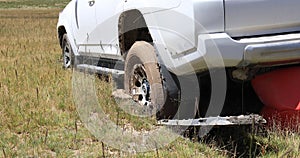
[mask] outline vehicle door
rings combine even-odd
[[[97,22],[96,21],[96,6],[97,0],[76,0],[75,9],[75,18],[76,24],[74,32],[76,43],[79,49],[79,54],[89,52],[89,48],[91,44],[95,43],[95,41],[91,41],[90,37],[92,32],[96,27]]]
[[[96,26],[90,34],[89,39],[90,44],[89,50],[94,56],[106,58],[119,58],[121,55],[119,48],[118,29],[118,25],[120,16],[123,10],[123,6],[124,2],[123,0],[95,0],[95,9],[96,7],[95,14],[95,21],[94,25],[96,25]]]

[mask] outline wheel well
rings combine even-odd
[[[67,33],[65,27],[64,26],[60,26],[59,28],[58,26],[58,36],[60,45],[62,48],[62,39],[64,34]]]
[[[127,52],[136,41],[145,41],[151,43],[153,42],[153,40],[150,33],[144,18],[140,11],[136,10],[132,10],[122,13],[119,19],[119,27],[118,25],[119,32],[119,43],[122,56],[126,56]]]

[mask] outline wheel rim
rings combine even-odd
[[[151,92],[151,87],[149,82],[147,78],[146,72],[144,66],[140,64],[136,65],[135,64],[134,70],[131,76],[130,88],[130,92],[132,96],[134,101],[138,102],[140,105],[145,106],[150,106],[151,104],[151,100],[150,96]]]
[[[63,50],[63,63],[65,68],[69,68],[71,65],[71,52],[70,45],[66,42],[65,41],[66,44]]]

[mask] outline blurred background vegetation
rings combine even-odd
[[[39,7],[48,8],[62,8],[71,0],[0,0],[0,8],[35,8]]]

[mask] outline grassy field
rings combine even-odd
[[[0,8],[42,8],[40,7],[47,8],[62,8],[71,0],[0,0]]]
[[[109,147],[96,139],[82,124],[76,110],[72,96],[72,71],[62,69],[61,58],[61,51],[57,40],[56,29],[56,25],[58,14],[62,7],[68,1],[50,0],[46,1],[38,0],[0,0],[0,21],[0,140],[0,157],[101,157],[104,155],[108,157],[239,157],[253,157],[257,156],[262,157],[300,157],[300,137],[297,133],[279,131],[275,128],[267,131],[262,134],[255,134],[239,132],[234,132],[231,128],[232,135],[228,134],[224,136],[216,129],[216,134],[212,134],[205,139],[197,140],[192,141],[186,138],[181,137],[169,145],[154,152],[142,153],[135,155],[118,151]],[[103,87],[109,87],[109,84],[104,81],[97,79],[98,88],[99,94],[103,91]],[[144,123],[135,128],[144,129],[149,128]],[[127,121],[130,117],[124,115],[123,119]],[[106,100],[111,105],[115,102]],[[10,9],[12,8],[23,8],[21,9]],[[106,111],[110,111],[107,107]]]

